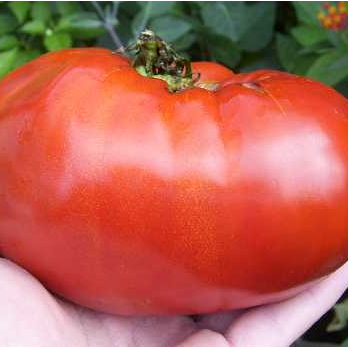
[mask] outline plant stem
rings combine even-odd
[[[104,13],[101,7],[98,2],[99,1],[93,1],[91,2],[93,6],[97,12],[97,13],[100,18],[100,19],[104,20],[105,19],[104,17]]]
[[[112,10],[112,16],[115,17],[117,16],[118,9],[120,4],[120,1],[113,1]]]
[[[198,74],[195,78],[193,75],[190,61],[181,56],[166,42],[149,30],[144,30],[139,36],[133,49],[136,51],[132,64],[140,75],[159,79],[166,81],[170,92],[178,92],[193,87],[199,78]]]
[[[115,45],[118,52],[124,52],[125,50],[122,42],[116,32],[113,25],[109,22],[107,17],[106,17],[102,8],[98,2],[99,1],[93,1],[91,2],[96,11],[98,16],[102,20],[104,28],[106,29],[112,40]],[[118,8],[118,4],[114,4],[113,7],[112,15],[116,17],[117,12]]]
[[[122,53],[126,50],[125,49],[120,39],[116,33],[113,27],[114,26],[107,24],[109,25],[105,25],[105,27],[107,31],[115,45],[118,52]]]

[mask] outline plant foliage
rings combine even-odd
[[[46,52],[72,47],[101,46],[115,49],[118,43],[112,35],[113,31],[124,46],[129,45],[144,28],[152,29],[188,57],[195,60],[215,60],[237,71],[249,71],[254,69],[269,68],[282,69],[293,73],[307,76],[335,87],[348,96],[348,23],[345,12],[348,12],[348,5],[343,2],[267,2],[219,1],[215,2],[193,1],[184,2],[176,1],[103,2],[45,1],[41,2],[31,1],[1,1],[0,6],[0,78],[17,67]]]

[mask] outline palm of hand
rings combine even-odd
[[[186,316],[150,317],[129,317],[115,316],[94,311],[69,303],[52,295],[36,280],[29,274],[9,261],[0,258],[0,346],[58,346],[172,346],[176,345],[189,346],[282,346],[289,345],[306,330],[333,305],[348,286],[348,264],[321,282],[294,298],[275,304],[261,306],[253,309],[200,316],[196,321]]]

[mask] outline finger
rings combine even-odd
[[[153,317],[125,317],[112,315],[94,311],[86,308],[71,304],[63,300],[57,299],[53,296],[34,278],[24,270],[9,261],[0,258],[0,346],[92,346],[173,346],[196,330],[196,326],[190,318],[183,316]]]
[[[97,315],[100,322],[108,332],[113,346],[141,346],[152,347],[156,346],[163,347],[176,345],[190,335],[196,330],[196,327],[192,320],[188,317],[182,316],[159,316],[133,317],[115,316],[101,313]]]
[[[187,338],[178,345],[180,347],[229,347],[229,344],[225,337],[221,334],[208,329],[204,329],[196,332]]]
[[[308,329],[325,313],[332,307],[344,292],[348,286],[348,262],[344,266],[321,282],[293,298],[279,303],[262,306],[249,310],[234,321],[226,333],[226,337],[231,345],[238,346],[288,346],[304,333]]]
[[[240,316],[246,310],[234,310],[232,311],[216,312],[216,313],[201,315],[197,317],[196,322],[197,327],[201,329],[207,329],[215,331],[224,334],[231,324],[233,320]]]
[[[0,257],[0,346],[39,346],[43,345],[47,346],[66,345],[67,341],[71,345],[86,345],[86,342],[76,322],[72,320],[68,312],[68,305],[63,308],[45,288],[27,272],[13,263]]]

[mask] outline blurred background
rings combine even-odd
[[[298,1],[294,2],[250,2],[236,1],[226,2],[180,1],[104,2],[16,1],[10,2],[0,1],[0,78],[17,67],[46,52],[71,47],[100,46],[114,49],[131,44],[142,30],[149,28],[168,41],[182,54],[193,60],[210,60],[217,61],[231,68],[236,72],[267,68],[278,69],[313,78],[332,86],[348,97],[348,2],[341,1],[323,2]],[[326,315],[301,338],[296,342],[294,346],[348,346],[348,294],[346,294],[335,308]]]

